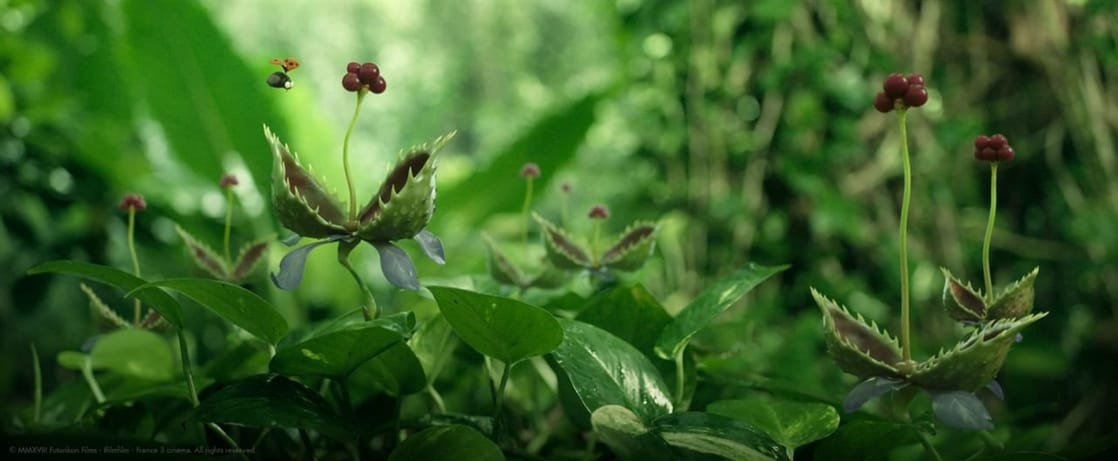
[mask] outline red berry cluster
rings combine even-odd
[[[974,154],[976,159],[982,161],[995,162],[1008,161],[1013,159],[1015,155],[1013,148],[1009,145],[1006,137],[1001,134],[997,134],[990,136],[980,135],[975,139],[974,144],[975,149]]]
[[[142,195],[135,193],[129,193],[124,196],[119,205],[119,208],[124,211],[132,209],[139,211],[146,209],[146,203]]]
[[[380,69],[376,64],[369,62],[362,64],[355,62],[350,62],[347,66],[347,71],[342,80],[342,85],[345,90],[351,92],[356,92],[360,90],[365,90],[370,91],[375,94],[379,94],[384,92],[386,88],[386,82],[380,73]]]
[[[899,106],[903,108],[920,107],[928,101],[928,93],[924,84],[924,77],[920,74],[912,74],[906,77],[898,73],[888,75],[883,84],[883,92],[879,92],[876,96],[874,102],[875,109],[886,114]]]
[[[609,210],[607,206],[603,204],[597,204],[592,207],[588,214],[591,219],[607,219],[609,215]]]

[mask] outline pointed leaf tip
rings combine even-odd
[[[421,287],[417,277],[417,272],[412,261],[406,252],[398,247],[390,243],[373,243],[374,246],[378,252],[380,259],[381,268],[384,275],[389,282],[398,288],[416,291]]]
[[[301,282],[303,275],[307,258],[312,250],[326,244],[333,243],[346,237],[336,235],[329,238],[308,244],[291,251],[281,259],[278,272],[269,274],[273,282],[278,288],[287,291],[295,290]]]
[[[533,217],[540,225],[543,231],[546,250],[549,261],[557,267],[563,269],[593,268],[595,264],[590,257],[590,251],[570,237],[565,231],[538,214],[533,213]]]
[[[856,317],[846,309],[812,288],[812,294],[824,317],[825,341],[830,354],[842,369],[848,373],[864,378],[884,376],[899,377],[903,375],[898,366],[901,362],[902,354],[897,340],[889,335],[874,324],[868,323],[860,315]]]
[[[1034,303],[1034,283],[1039,271],[1039,266],[1004,289],[991,304],[988,314],[989,319],[1009,319],[1022,317],[1032,312]]]
[[[217,254],[180,226],[175,225],[175,231],[185,243],[193,260],[198,267],[203,269],[218,279],[226,279],[228,276],[228,270],[222,257]]]
[[[977,322],[982,320],[986,317],[987,307],[982,294],[974,289],[968,284],[965,285],[959,280],[946,268],[940,268],[945,278],[943,297],[943,304],[949,316],[957,321],[966,322]]]
[[[629,226],[622,234],[616,243],[610,246],[603,254],[601,258],[601,264],[617,270],[632,271],[641,268],[654,249],[657,226],[647,223],[638,223]]]
[[[438,264],[442,265],[446,263],[444,248],[440,239],[428,230],[424,229],[417,233],[413,238],[420,246],[426,256]]]

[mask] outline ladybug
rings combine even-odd
[[[270,61],[272,64],[281,66],[283,72],[277,71],[269,75],[266,82],[270,87],[288,90],[294,86],[294,82],[287,73],[299,67],[300,63],[296,58],[289,58],[283,59],[275,58]]]

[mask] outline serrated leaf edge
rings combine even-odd
[[[229,278],[229,269],[223,258],[219,256],[214,250],[200,241],[182,227],[176,224],[174,230],[186,244],[190,251],[194,251],[192,247],[196,247],[208,253],[211,258],[215,260],[219,267],[220,272],[215,272],[215,269],[198,263],[198,257],[191,253],[191,258],[197,266],[219,279],[225,280]]]
[[[386,175],[374,195],[366,205],[362,207],[357,217],[359,227],[358,234],[368,234],[379,225],[383,217],[387,215],[392,211],[396,197],[404,193],[412,185],[417,183],[417,179],[425,175],[429,178],[429,184],[431,199],[430,209],[425,211],[428,221],[435,210],[435,201],[437,197],[436,179],[437,171],[437,160],[440,150],[456,135],[457,131],[452,131],[429,142],[423,143],[400,151],[395,162],[388,165]],[[420,170],[413,173],[410,169],[406,173],[406,179],[403,185],[398,189],[388,184],[393,172],[417,154],[426,154],[428,157]],[[387,201],[381,198],[382,190],[386,185],[389,189]],[[373,213],[370,217],[365,217],[367,213]]]
[[[88,296],[90,303],[90,308],[102,319],[119,328],[126,328],[131,327],[131,324],[125,320],[100,299],[90,287],[83,282],[79,282],[79,288]]]
[[[537,213],[533,213],[533,217],[544,229],[543,235],[547,247],[567,259],[575,266],[587,268],[593,268],[598,265],[592,260],[591,252],[567,232],[563,229],[552,223]],[[576,255],[570,254],[567,249],[557,243],[554,239],[554,233],[563,238],[576,248],[583,253],[584,257],[580,258]]]
[[[948,297],[958,307],[973,317],[972,321],[981,321],[986,317],[986,311],[979,315],[960,303],[951,290],[949,284],[953,281],[976,297],[983,303],[984,311],[988,310],[989,306],[986,302],[985,297],[982,291],[974,288],[969,282],[963,283],[963,281],[953,275],[950,270],[944,267],[940,267],[941,271],[946,278],[944,288],[943,297],[942,301],[946,309],[950,309],[947,307]]]
[[[275,237],[270,236],[269,237],[258,239],[243,245],[234,261],[232,269],[229,273],[229,280],[236,282],[241,280],[248,275],[252,273],[255,268],[264,260],[264,254],[267,250],[268,242]],[[242,265],[249,252],[256,247],[261,247],[261,256],[242,270]]]
[[[868,321],[859,313],[852,313],[848,308],[825,296],[812,287],[811,292],[813,297],[824,316],[824,327],[828,332],[832,332],[842,345],[855,352],[876,365],[895,372],[897,376],[905,376],[896,365],[886,363],[872,356],[866,351],[861,349],[838,333],[829,312],[823,305],[829,304],[837,307],[840,313],[871,331],[886,343],[890,345],[899,357],[903,356],[898,339],[892,336],[873,321]]]
[[[340,210],[344,209],[342,202],[334,193],[322,185],[326,183],[316,177],[311,169],[303,165],[299,159],[298,154],[291,149],[288,144],[282,142],[274,132],[265,124],[264,129],[266,137],[272,147],[273,156],[279,160],[280,175],[282,179],[284,189],[289,196],[294,198],[313,216],[317,219],[317,223],[334,230],[339,234],[349,234],[343,224],[333,223],[320,214],[318,206],[312,207],[304,195],[292,190],[282,156],[274,146],[281,146],[290,155],[295,163],[306,171],[309,178],[320,189],[324,191]]]
[[[616,242],[605,250],[601,258],[601,265],[607,266],[623,259],[631,251],[638,246],[643,245],[655,237],[658,227],[657,223],[649,221],[637,221],[626,227],[619,235]],[[625,238],[639,228],[652,228],[647,234],[632,242],[626,245]]]
[[[1039,273],[1039,265],[1031,271],[1014,282],[1004,288],[989,305],[989,307],[993,307],[998,306],[1005,297],[1015,292],[1027,284],[1031,286],[1035,281]]]
[[[940,362],[951,360],[954,356],[966,353],[978,346],[1005,339],[1006,336],[1014,336],[1026,327],[1047,316],[1049,312],[1041,312],[1014,319],[999,319],[984,324],[974,331],[965,339],[956,343],[952,348],[946,350],[942,348],[936,354],[917,365],[916,374],[928,371],[936,367]],[[995,336],[989,338],[985,337],[993,332],[997,329]]]

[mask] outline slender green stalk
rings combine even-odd
[[[684,353],[682,349],[674,358],[675,366],[675,373],[676,381],[674,401],[678,407],[682,407],[683,405],[685,382],[685,374]]]
[[[134,241],[135,219],[135,207],[130,206],[128,209],[129,214],[128,221],[127,242],[133,266],[133,272],[136,277],[141,277],[140,268]],[[138,298],[134,300],[134,326],[139,327],[141,323],[141,303]]]
[[[922,431],[917,430],[921,442],[927,452],[932,456],[935,461],[943,461],[943,459],[934,446],[931,441],[927,434]]]
[[[990,205],[987,225],[984,238],[982,258],[983,256],[983,266],[985,285],[986,290],[985,294],[987,303],[992,303],[994,298],[993,288],[989,257],[990,246],[996,215],[997,189],[997,171],[998,163],[994,161],[991,165],[990,198]]]
[[[304,428],[299,428],[298,430],[303,448],[303,459],[310,460],[315,460],[314,456],[312,444],[307,432]]]
[[[357,243],[340,242],[338,250],[338,261],[350,274],[366,296],[366,304],[362,304],[362,312],[366,321],[371,321],[379,316],[379,309],[374,296],[369,288],[361,279],[359,275],[348,260],[348,256],[352,249],[356,247]]]
[[[561,224],[565,227],[570,225],[569,196],[568,198],[569,193],[565,191],[561,195]]]
[[[907,138],[906,121],[906,114],[905,110],[898,110],[898,118],[902,147],[904,185],[900,221],[899,241],[900,247],[900,274],[901,282],[902,338],[903,360],[907,363],[911,361],[910,320],[909,289],[909,275],[907,241],[907,231],[911,192],[911,164]]]
[[[357,92],[357,100],[354,113],[346,132],[343,143],[343,166],[347,184],[349,197],[348,210],[348,217],[350,222],[356,221],[356,195],[350,169],[349,163],[348,148],[351,135],[359,114],[360,108],[365,96],[366,91],[362,90]]]
[[[591,250],[591,256],[594,261],[598,261],[598,243],[600,239],[601,225],[601,219],[595,219],[593,226],[593,235],[590,248]]]
[[[526,179],[526,191],[524,201],[522,207],[522,243],[526,248],[528,244],[529,212],[533,196],[533,190],[534,178],[529,175]]]
[[[32,342],[30,346],[33,362],[34,396],[33,421],[35,425],[39,424],[41,416],[42,400],[42,378],[39,358],[36,347]]]
[[[227,266],[232,264],[230,252],[230,237],[233,202],[233,196],[232,187],[226,187],[226,208],[224,232],[223,244],[224,246],[224,254],[225,262]]]
[[[95,378],[92,371],[92,359],[87,356],[83,362],[81,372],[97,403],[99,404],[103,403],[106,399]]]
[[[512,363],[504,362],[502,373],[496,393],[495,400],[494,421],[499,421],[501,415],[505,391],[511,371]]]
[[[433,385],[429,384],[426,389],[427,393],[431,396],[433,402],[440,413],[446,413],[445,403],[439,392],[435,389]]]
[[[184,376],[187,386],[190,399],[192,406],[197,407],[200,403],[193,377],[188,348],[183,330],[180,328],[177,332],[180,354]]]

